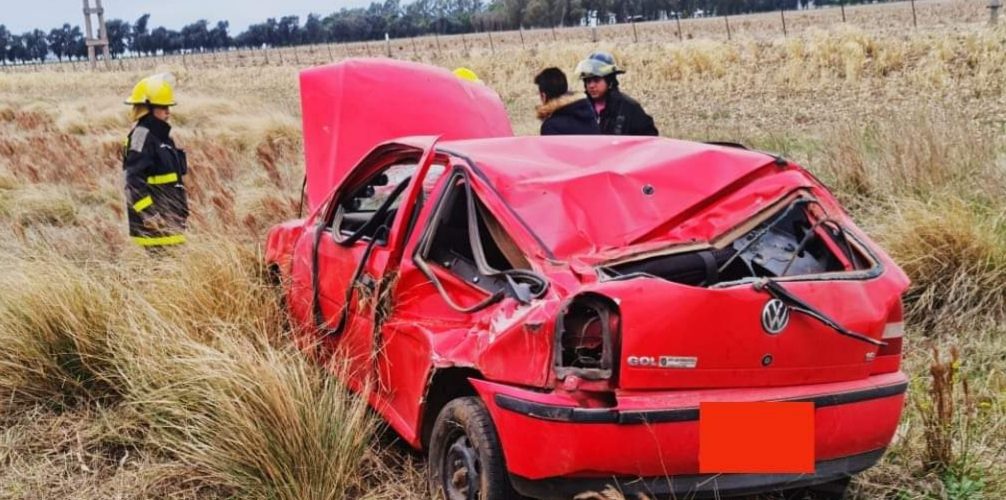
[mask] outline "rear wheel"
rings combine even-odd
[[[441,411],[436,420],[430,439],[428,468],[430,489],[433,497],[448,500],[502,500],[518,497],[509,483],[501,447],[489,413],[478,397],[462,397],[450,401]]]

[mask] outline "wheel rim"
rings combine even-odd
[[[462,434],[453,440],[445,455],[441,470],[444,491],[448,500],[478,500],[480,491],[480,465],[477,452],[466,436]]]

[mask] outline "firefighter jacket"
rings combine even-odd
[[[185,243],[184,232],[189,211],[186,191],[182,180],[188,171],[185,152],[176,148],[174,141],[169,137],[171,125],[148,114],[139,120],[127,138],[124,147],[123,165],[125,176],[125,190],[130,236],[135,243],[145,247],[161,247]]]
[[[659,135],[652,118],[646,113],[638,102],[616,88],[611,88],[607,94],[605,107],[598,117],[601,134],[614,135],[629,135],[652,136]]]

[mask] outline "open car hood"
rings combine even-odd
[[[398,137],[422,135],[436,135],[446,139],[463,139],[513,136],[513,132],[503,104],[497,95],[487,86],[462,80],[445,69],[409,62],[386,59],[349,59],[338,63],[304,70],[300,75],[307,199],[311,211],[323,202],[326,196],[359,160],[379,144]]]

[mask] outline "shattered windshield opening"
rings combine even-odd
[[[841,225],[827,215],[815,199],[798,198],[737,238],[717,248],[661,255],[602,267],[601,272],[609,279],[643,274],[686,285],[707,287],[749,279],[791,277],[867,270],[873,263],[852,240]]]

